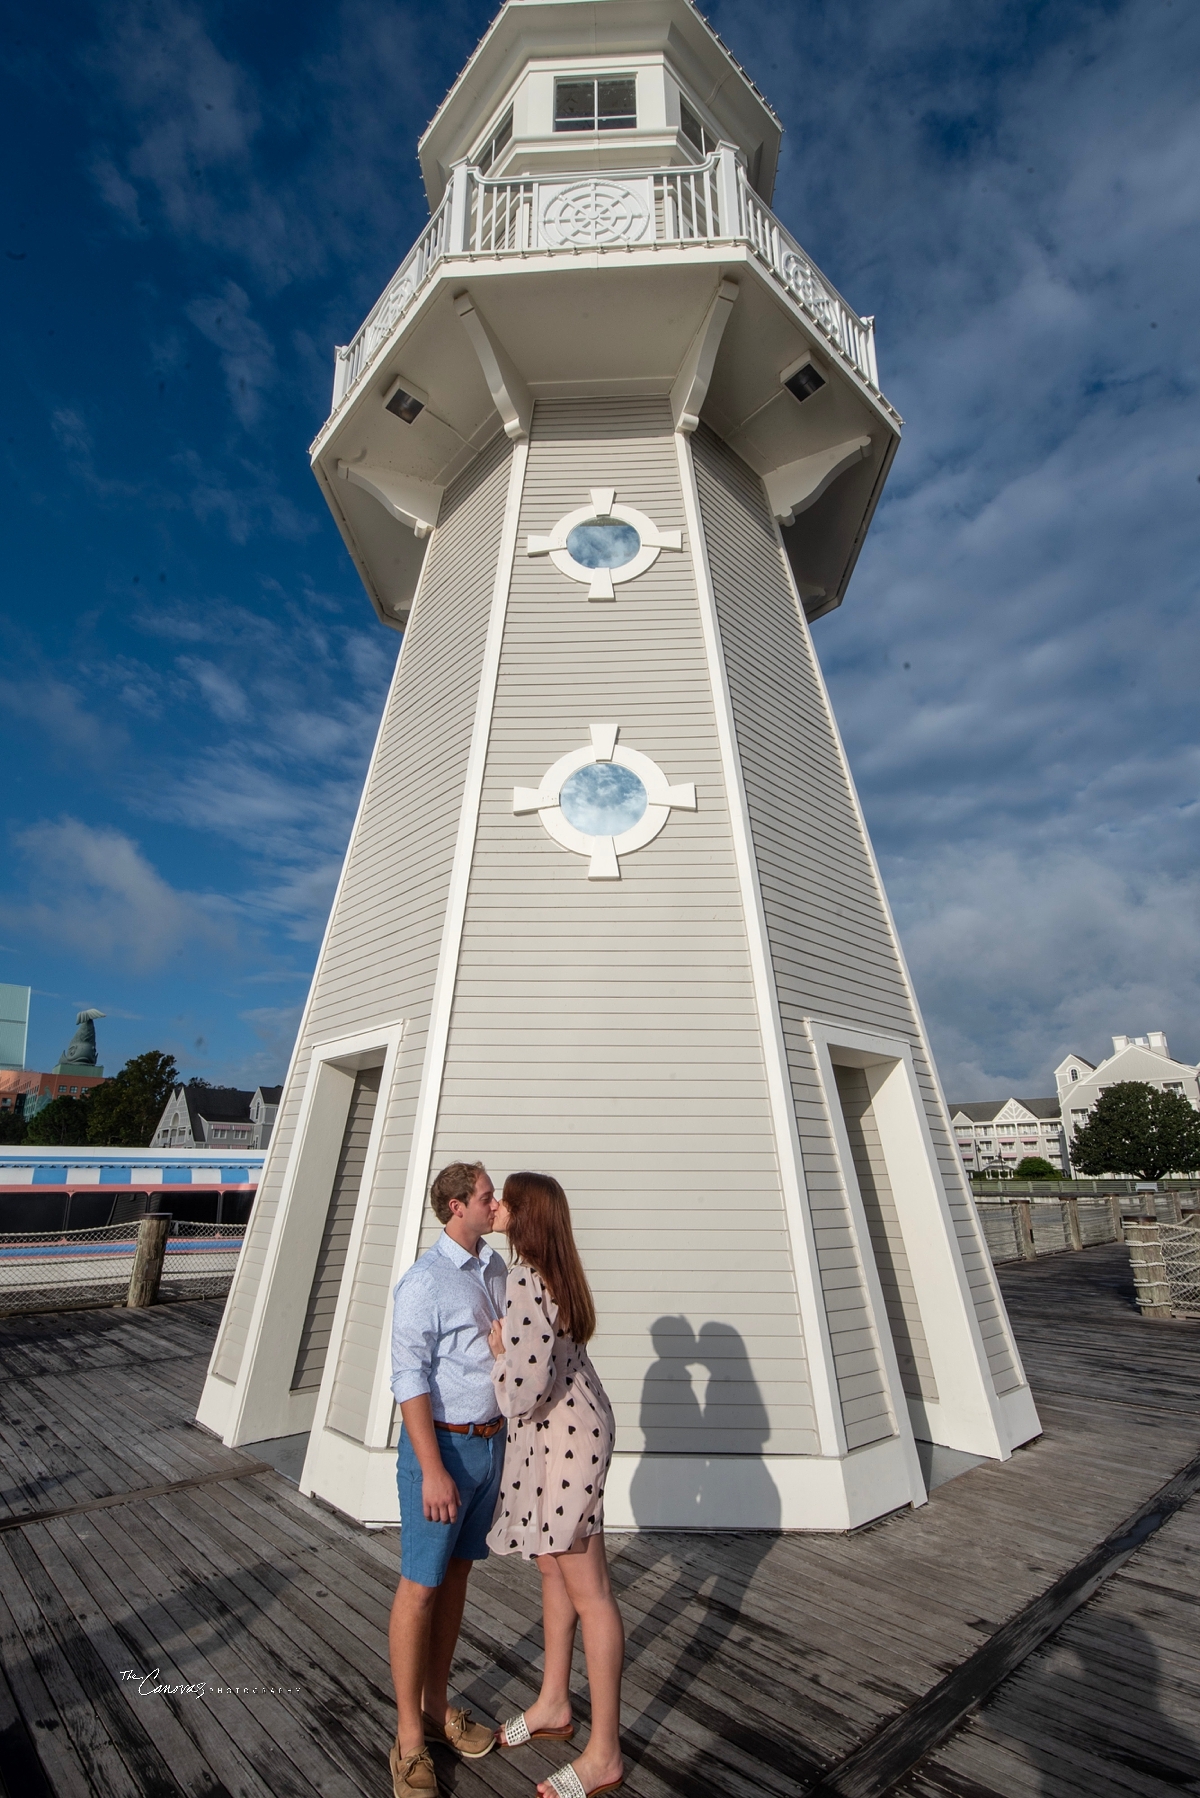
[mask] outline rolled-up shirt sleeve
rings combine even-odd
[[[398,1404],[431,1391],[431,1370],[440,1331],[435,1292],[430,1284],[416,1267],[398,1283],[394,1294],[391,1345],[392,1355],[392,1392]]]

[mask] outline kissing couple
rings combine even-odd
[[[576,1625],[581,1623],[592,1705],[592,1728],[584,1752],[537,1785],[538,1798],[597,1798],[624,1783],[618,1721],[625,1634],[610,1582],[603,1536],[603,1493],[614,1441],[613,1411],[586,1350],[596,1324],[592,1294],[575,1244],[567,1198],[557,1179],[530,1171],[509,1175],[500,1198],[481,1162],[444,1167],[431,1185],[431,1206],[444,1231],[394,1288],[391,1385],[402,1415],[397,1468],[401,1521],[401,1576],[391,1611],[389,1645],[399,1724],[390,1755],[394,1798],[434,1798],[440,1790],[429,1741],[471,1760],[535,1740],[568,1743],[574,1737],[569,1682]],[[494,1732],[449,1703],[448,1688],[472,1565],[490,1552],[535,1560],[541,1576],[545,1646],[542,1686],[533,1706]],[[511,1267],[484,1239],[495,1230],[507,1235]]]

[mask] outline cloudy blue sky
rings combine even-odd
[[[328,408],[332,344],[347,341],[426,217],[414,139],[491,16],[480,1],[22,4],[11,14],[1,284],[7,354],[0,740],[6,820],[0,843],[0,979],[33,985],[32,1066],[59,1055],[80,1005],[98,1005],[107,1065],[152,1045],[173,1051],[186,1072],[244,1084],[281,1076],[397,646],[372,616],[307,468],[306,447]],[[787,124],[776,209],[850,301],[877,317],[882,383],[908,421],[904,444],[845,606],[815,630],[946,1084],[955,1098],[1052,1091],[1051,1069],[1069,1047],[1098,1060],[1111,1033],[1165,1027],[1177,1052],[1200,1057],[1200,906],[1197,895],[1200,477],[1195,306],[1200,286],[1200,11],[1183,0],[975,0],[721,1],[709,14]]]

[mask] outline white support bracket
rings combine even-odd
[[[704,319],[686,354],[670,393],[670,401],[676,430],[689,434],[695,431],[700,421],[700,413],[706,397],[721,340],[739,290],[736,280],[725,276],[721,281]]]
[[[773,515],[784,525],[793,524],[796,516],[815,503],[841,473],[867,456],[871,447],[871,437],[863,436],[814,453],[775,469],[763,477]]]
[[[527,439],[532,418],[533,402],[527,386],[502,344],[494,336],[468,292],[464,291],[455,296],[454,305],[475,352],[506,434],[513,442]]]
[[[397,520],[411,530],[418,539],[427,537],[436,524],[444,491],[443,487],[373,465],[369,468],[339,460],[336,465],[339,477],[369,493]]]

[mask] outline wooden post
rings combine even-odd
[[[1126,1220],[1125,1235],[1128,1244],[1138,1306],[1144,1317],[1171,1318],[1170,1292],[1158,1221],[1140,1220]]]
[[[153,1305],[157,1299],[169,1229],[173,1220],[169,1213],[151,1213],[142,1217],[139,1222],[136,1248],[126,1304],[128,1308],[145,1308]]]
[[[1064,1229],[1068,1247],[1074,1250],[1080,1250],[1084,1247],[1081,1229],[1077,1199],[1073,1197],[1061,1199],[1061,1207]]]
[[[1108,1202],[1111,1217],[1112,1241],[1119,1243],[1123,1241],[1123,1231],[1121,1198],[1117,1195],[1109,1195]]]
[[[1179,1225],[1183,1222],[1180,1196],[1175,1192],[1168,1192],[1163,1195],[1169,1215],[1169,1221]]]
[[[1018,1248],[1023,1259],[1034,1260],[1037,1254],[1032,1229],[1031,1202],[1027,1199],[1011,1200]]]

